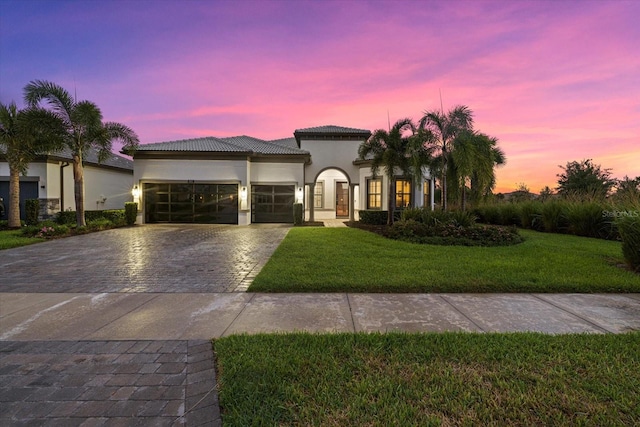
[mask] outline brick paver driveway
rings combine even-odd
[[[175,293],[180,292],[227,292],[244,290],[280,243],[290,229],[287,225],[266,225],[237,226],[215,225],[148,225],[118,229],[61,239],[25,247],[2,251],[0,255],[0,292],[82,293],[145,292]]]

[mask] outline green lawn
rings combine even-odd
[[[253,292],[544,292],[640,292],[640,276],[625,269],[620,242],[522,230],[525,242],[519,245],[499,247],[472,247],[421,245],[391,240],[360,229],[302,227],[292,229],[248,289]]]
[[[472,334],[443,333],[439,334],[352,334],[318,335],[305,334],[232,336],[214,341],[223,422],[225,426],[270,425],[303,425],[326,426],[361,425],[374,426],[403,425],[595,425],[639,425],[640,419],[640,333],[611,335]]]
[[[0,249],[7,249],[16,247],[23,246],[44,241],[44,239],[35,238],[23,237],[20,230],[0,230]]]

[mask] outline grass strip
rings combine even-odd
[[[317,335],[302,333],[282,335],[231,336],[214,341],[218,372],[219,394],[224,426],[274,425],[342,426],[347,425],[387,426],[392,425],[509,425],[520,426],[545,425],[638,425],[640,419],[640,333],[613,335],[568,335],[552,336],[532,333],[492,334],[443,333],[437,334],[354,334]]]
[[[391,240],[366,231],[352,228],[327,228],[305,227],[291,230],[249,288],[253,292],[537,292],[541,293],[560,292],[601,293],[614,292],[640,292],[640,276],[625,269],[620,242],[522,230],[525,242],[518,245],[499,247],[470,247],[423,245]]]
[[[24,246],[36,243],[42,242],[46,239],[27,237],[22,236],[21,230],[0,230],[0,249],[8,249],[17,247]]]

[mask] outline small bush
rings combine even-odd
[[[76,215],[75,211],[61,211],[57,213],[56,218],[56,222],[59,224],[69,224],[71,225],[76,223]]]
[[[34,225],[38,224],[38,219],[40,207],[38,199],[26,199],[25,202],[25,217],[27,225]]]
[[[58,224],[53,221],[44,221],[36,225],[28,225],[22,228],[21,231],[22,235],[29,237],[48,238],[67,235],[70,231],[70,228],[67,226]]]
[[[124,214],[124,218],[126,225],[131,225],[135,224],[137,216],[138,211],[138,207],[137,203],[133,202],[126,202],[125,205]]]
[[[302,203],[294,203],[293,208],[293,222],[295,226],[299,226],[303,224],[304,217],[303,216],[303,207]]]
[[[504,203],[499,206],[500,214],[500,220],[499,224],[507,226],[514,225],[516,226],[521,225],[520,220],[519,210],[516,204],[512,203]]]
[[[109,229],[114,227],[114,223],[110,220],[105,218],[98,218],[100,219],[96,219],[89,221],[87,221],[87,229],[91,231],[99,231]]]
[[[387,223],[388,215],[388,211],[376,210],[359,210],[359,221],[364,224],[373,225],[383,225]]]
[[[474,209],[474,213],[477,217],[479,222],[488,224],[499,225],[501,222],[501,217],[500,210],[498,206],[493,204],[488,204]]]
[[[620,216],[615,220],[622,242],[622,250],[625,260],[631,269],[637,273],[640,273],[640,204],[637,211],[629,211],[629,215]]]

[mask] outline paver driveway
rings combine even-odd
[[[0,292],[82,293],[145,292],[175,293],[180,292],[228,292],[245,290],[288,232],[290,226],[265,224],[246,226],[204,225],[148,225],[118,229],[61,239],[4,251],[0,255]]]

